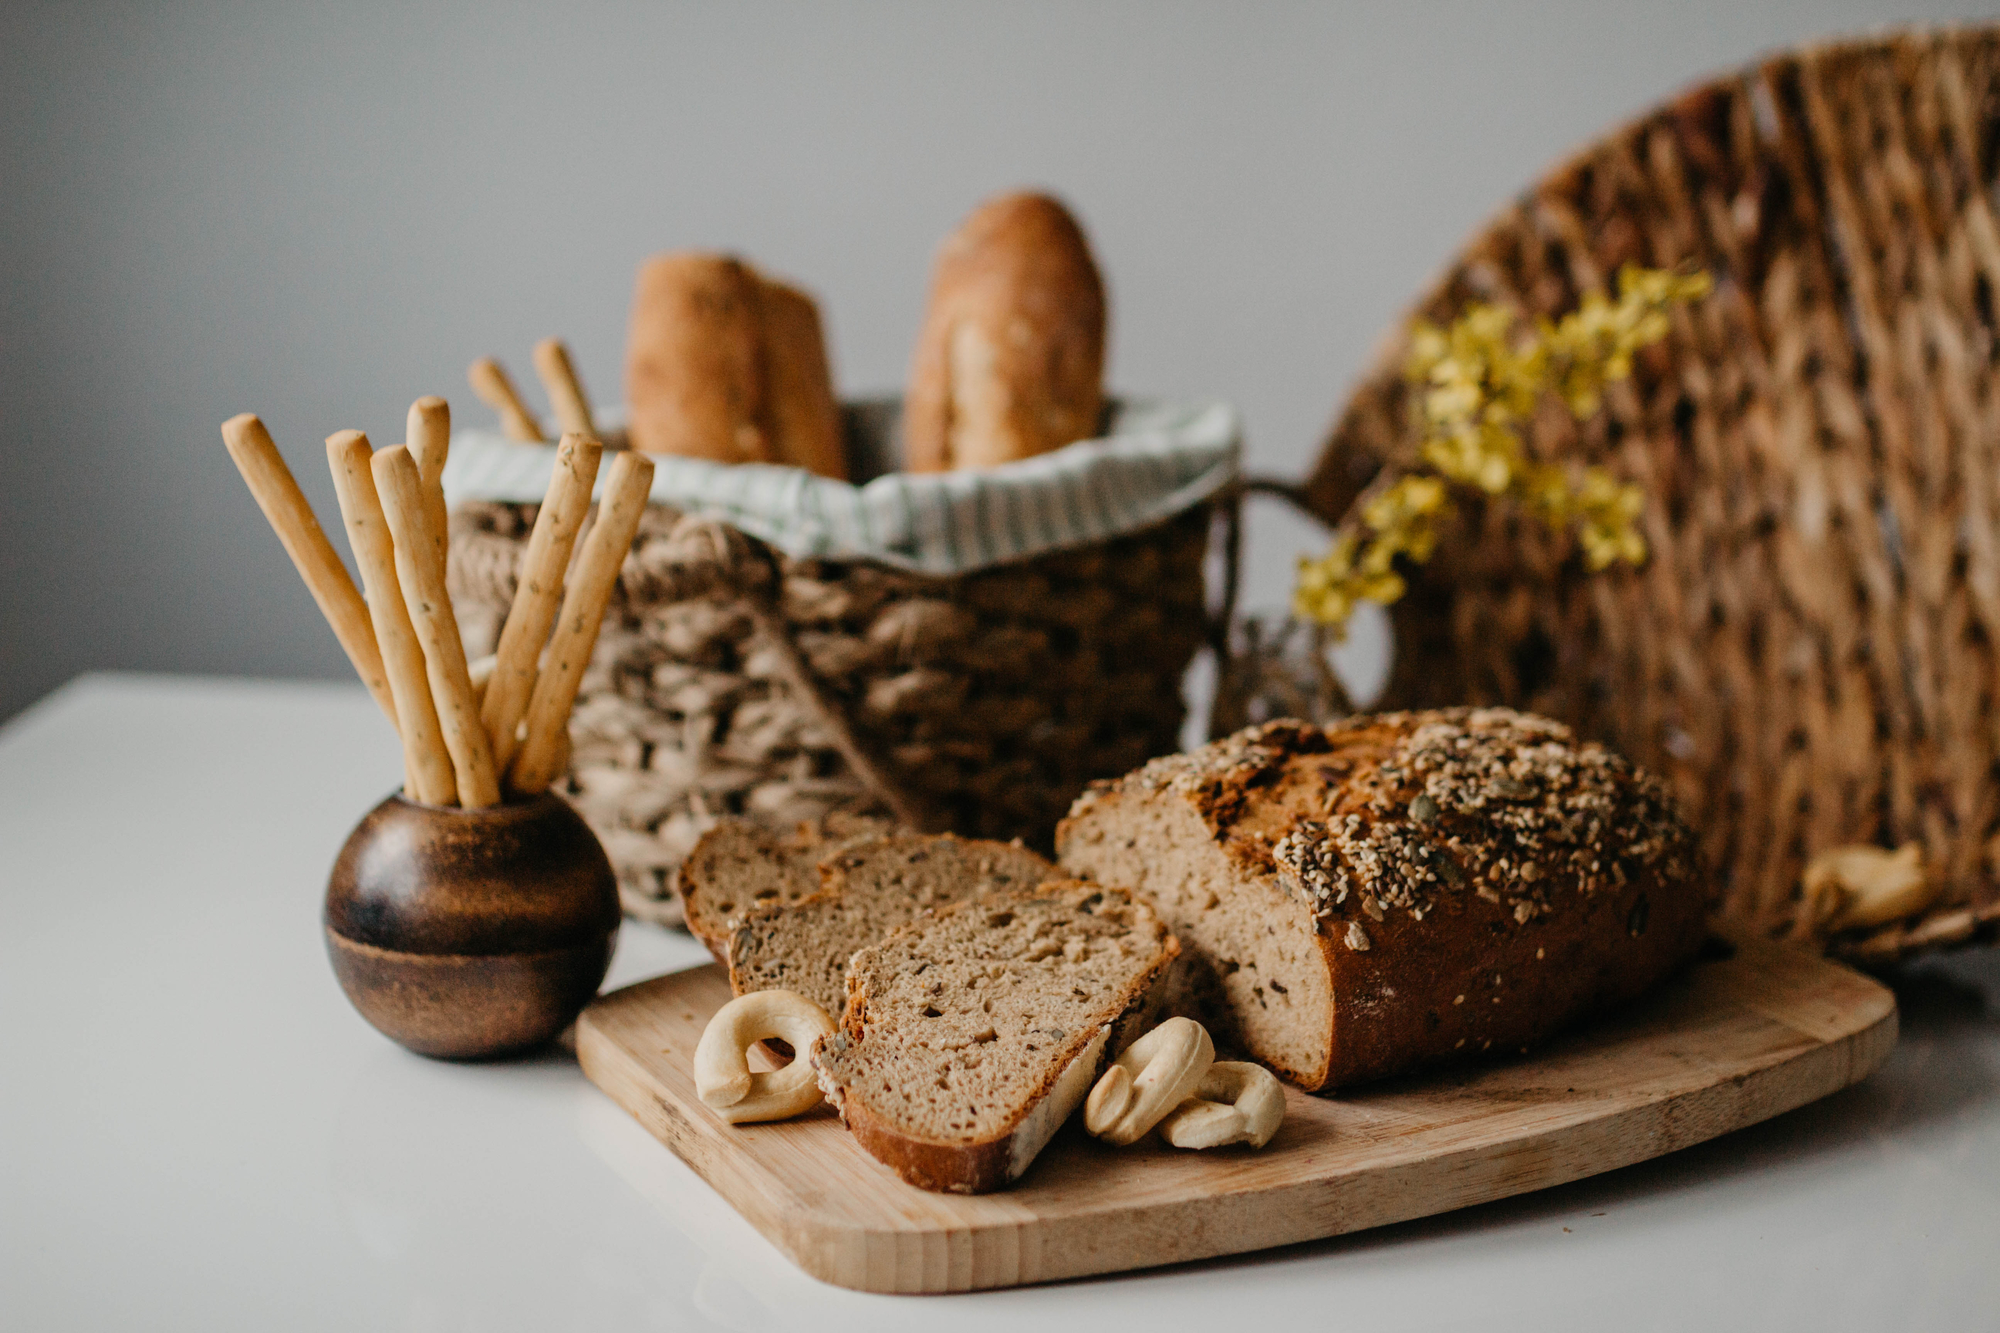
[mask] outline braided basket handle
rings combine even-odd
[[[1222,597],[1208,624],[1208,642],[1215,659],[1217,672],[1214,703],[1207,728],[1210,740],[1232,731],[1239,720],[1221,704],[1232,692],[1232,682],[1239,665],[1231,644],[1232,630],[1239,593],[1242,531],[1241,504],[1246,495],[1268,495],[1283,501],[1299,513],[1332,530],[1338,520],[1314,505],[1310,488],[1276,478],[1251,476],[1243,479],[1216,500],[1223,527]],[[1318,685],[1338,712],[1345,714],[1356,711],[1344,685],[1328,664],[1321,662]]]
[[[685,601],[725,587],[741,598],[760,637],[772,648],[784,683],[827,732],[845,762],[899,822],[924,833],[941,831],[949,826],[940,813],[914,794],[857,734],[845,710],[827,695],[796,644],[778,606],[779,570],[771,550],[719,519],[691,513],[682,515],[670,530],[658,558],[647,561],[637,576],[661,596]]]
[[[1286,502],[1300,513],[1331,528],[1334,522],[1311,505],[1306,488],[1277,478],[1252,476],[1243,478],[1217,496],[1215,503],[1222,520],[1223,587],[1217,610],[1210,616],[1207,639],[1219,662],[1227,662],[1229,630],[1234,617],[1240,586],[1241,533],[1241,502],[1244,496],[1254,494],[1272,495]]]

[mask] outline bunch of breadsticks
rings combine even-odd
[[[515,597],[492,659],[469,665],[446,586],[448,529],[441,480],[451,429],[446,401],[428,396],[412,404],[406,443],[375,450],[361,431],[342,430],[326,440],[329,465],[362,586],[358,591],[261,421],[253,414],[237,415],[221,427],[228,451],[357,671],[398,731],[403,746],[406,797],[426,804],[477,809],[500,803],[504,790],[525,798],[545,791],[568,766],[568,716],[650,492],[653,464],[628,450],[615,455],[595,521],[587,522],[604,447],[582,431],[565,434],[556,451],[553,474],[528,543]]]
[[[558,338],[546,338],[533,347],[533,362],[562,431],[600,439],[591,407],[567,346]],[[501,363],[487,356],[476,361],[469,367],[468,380],[475,393],[498,414],[503,431],[509,438],[531,443],[546,443],[548,438],[540,420],[525,402]]]

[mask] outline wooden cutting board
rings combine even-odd
[[[1746,941],[1731,958],[1703,962],[1644,1002],[1527,1057],[1374,1085],[1331,1098],[1288,1092],[1287,1121],[1262,1152],[1235,1147],[1194,1154],[1149,1141],[1119,1150],[1085,1136],[1073,1120],[1012,1189],[978,1198],[935,1194],[912,1188],[865,1154],[826,1108],[791,1123],[730,1127],[696,1098],[689,1065],[703,1026],[730,994],[723,971],[712,964],[605,995],[579,1019],[576,1048],[586,1075],[694,1168],[776,1246],[810,1274],[837,1285],[878,1292],[951,1292],[1050,1281],[1248,1251],[1394,1223],[1563,1183],[1672,1152],[1790,1110],[1861,1080],[1883,1060],[1897,1037],[1896,1001],[1885,987],[1843,967],[1783,946]]]

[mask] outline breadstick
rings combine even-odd
[[[469,368],[469,381],[476,394],[499,414],[504,432],[512,438],[528,442],[545,442],[546,438],[539,423],[520,398],[511,380],[494,358],[481,358]]]
[[[450,414],[448,405],[442,397],[428,396],[413,402],[406,419],[406,443],[417,463],[435,538],[435,559],[443,579],[448,549],[448,516],[441,484],[441,476],[449,450]]]
[[[453,767],[460,806],[471,809],[497,804],[499,791],[486,732],[480,723],[463,646],[450,600],[436,565],[424,556],[434,544],[417,465],[403,445],[377,451],[370,466],[394,541],[397,573],[408,611],[425,654],[429,685]]]
[[[554,470],[523,557],[515,596],[499,640],[494,668],[481,710],[498,771],[505,773],[517,749],[517,732],[535,686],[538,660],[560,607],[565,576],[579,527],[587,511],[601,459],[601,444],[567,433],[558,446]]]
[[[566,346],[561,340],[551,337],[538,342],[533,350],[533,361],[547,393],[559,425],[563,431],[594,438],[597,434],[590,408]]]
[[[363,432],[346,430],[329,437],[326,443],[329,463],[349,542],[359,567],[375,635],[383,656],[403,744],[408,797],[430,805],[451,805],[457,800],[454,776],[427,680],[425,657],[408,613],[396,572],[393,541],[383,513],[370,466],[372,450]]]
[[[646,507],[654,468],[650,460],[633,451],[619,452],[610,470],[598,516],[564,594],[559,619],[528,708],[527,736],[510,769],[510,785],[521,795],[534,795],[547,789],[561,771],[559,764],[570,711],[595,644],[604,613]]]
[[[220,427],[227,450],[360,677],[393,723],[397,714],[367,607],[258,416],[247,413],[232,418]]]

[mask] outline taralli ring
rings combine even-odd
[[[1161,1119],[1196,1091],[1213,1062],[1214,1048],[1208,1033],[1198,1022],[1178,1016],[1153,1029],[1120,1054],[1089,1094],[1084,1110],[1087,1131],[1115,1145],[1129,1145],[1144,1137]]]
[[[1284,1091],[1276,1076],[1254,1063],[1230,1061],[1212,1063],[1194,1096],[1175,1107],[1158,1125],[1162,1136],[1173,1146],[1186,1149],[1204,1149],[1242,1142],[1259,1149],[1271,1140],[1283,1120],[1285,1109]]]
[[[696,1091],[702,1102],[731,1124],[787,1119],[812,1109],[822,1099],[808,1054],[816,1039],[833,1030],[833,1021],[821,1007],[802,995],[786,990],[766,990],[739,996],[722,1007],[709,1022],[697,1046],[693,1062]],[[787,1042],[797,1054],[790,1064],[774,1072],[752,1073],[747,1066],[748,1047],[773,1037]]]
[[[1812,906],[1818,928],[1828,931],[1876,927],[1919,914],[1937,898],[1943,881],[1927,873],[1920,844],[1912,842],[1892,852],[1874,846],[1850,845],[1825,850],[1813,858],[1803,873],[1803,899]]]

